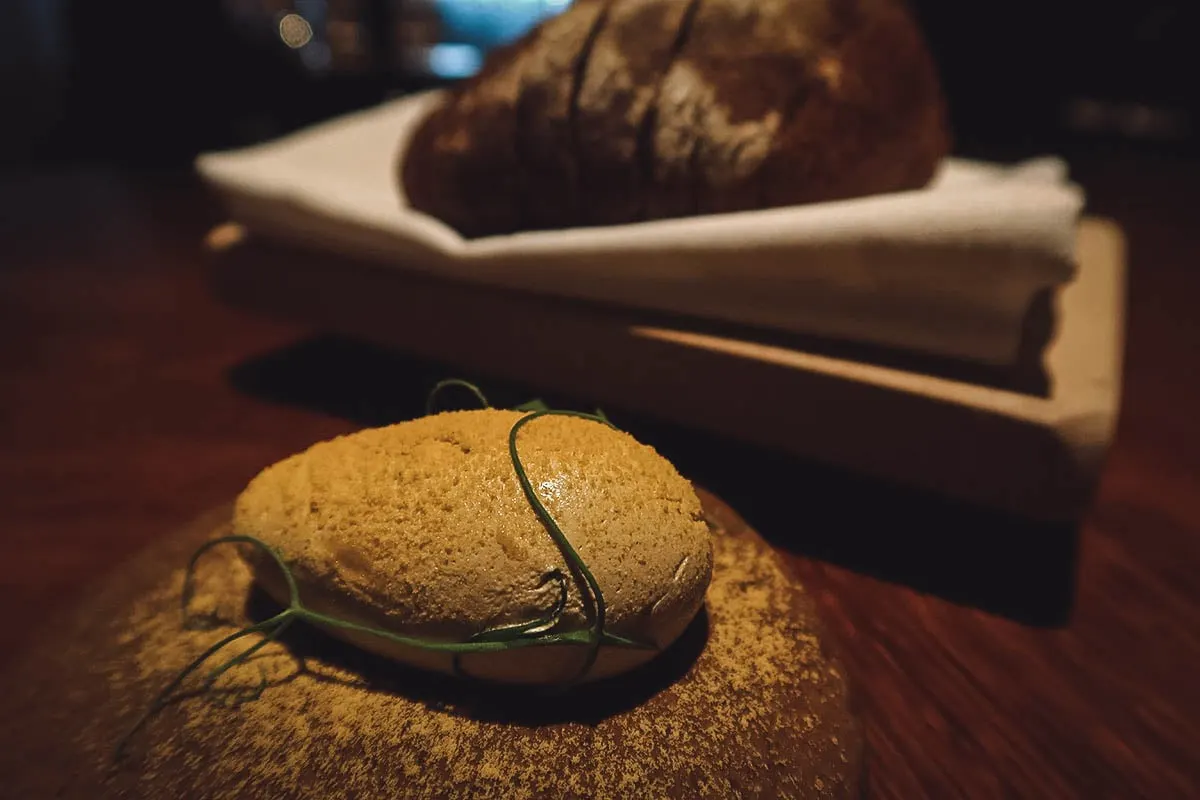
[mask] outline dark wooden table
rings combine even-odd
[[[1131,239],[1131,286],[1125,395],[1119,433],[1093,510],[1079,531],[1033,527],[701,438],[650,420],[630,423],[734,505],[783,550],[816,596],[852,677],[868,728],[872,797],[1200,797],[1200,526],[1200,308],[1200,165],[1136,156],[1096,157],[1077,164],[1094,212],[1117,218]],[[0,612],[0,663],[78,596],[81,589],[147,543],[232,497],[259,468],[320,438],[409,412],[400,395],[415,398],[438,368],[233,312],[210,297],[203,278],[201,236],[220,216],[188,178],[124,177],[101,169],[71,169],[0,179]],[[764,469],[798,483],[782,497],[761,480]]]

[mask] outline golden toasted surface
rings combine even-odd
[[[567,562],[521,491],[508,450],[509,431],[523,415],[514,411],[485,410],[445,413],[326,441],[264,470],[237,499],[234,532],[259,537],[282,553],[302,585],[354,615],[408,634],[459,642],[488,627],[535,619],[553,605],[558,589],[544,577],[556,568],[566,573]],[[626,434],[592,420],[554,415],[531,420],[519,432],[518,451],[535,490],[600,583],[608,610],[608,631],[668,643],[698,610],[711,574],[711,542],[695,492],[666,459]],[[588,618],[578,586],[572,585],[562,628],[585,628]]]

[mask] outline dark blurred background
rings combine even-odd
[[[174,4],[159,0],[5,0],[0,27],[0,164],[11,167],[46,161],[102,160],[133,166],[183,166],[199,151],[248,144],[396,94],[464,77],[474,71],[487,49],[567,6],[569,0],[216,0]],[[1037,3],[1027,0],[998,3],[959,3],[912,0],[939,64],[951,103],[959,154],[1000,157],[1114,147],[1196,153],[1200,51],[1192,41],[1200,27],[1200,5],[1195,0]]]

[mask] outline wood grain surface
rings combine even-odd
[[[1131,283],[1123,412],[1095,505],[1080,530],[1029,525],[607,409],[618,423],[660,448],[690,476],[722,496],[783,551],[815,596],[842,655],[866,720],[870,797],[1195,797],[1200,785],[1200,529],[1200,374],[1190,366],[1199,349],[1200,233],[1191,217],[1200,200],[1200,166],[1150,157],[1105,156],[1075,163],[1094,212],[1115,218],[1129,236]],[[56,612],[127,556],[237,492],[259,468],[320,438],[419,413],[425,390],[446,368],[231,312],[207,294],[201,275],[201,239],[220,216],[188,179],[150,179],[76,169],[3,179],[0,191],[0,607],[0,662],[8,659]],[[496,403],[525,400],[538,387],[494,386]]]

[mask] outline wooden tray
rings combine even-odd
[[[1003,371],[812,340],[770,338],[758,331],[718,329],[707,323],[463,283],[256,239],[234,222],[213,229],[207,243],[214,256],[209,277],[219,296],[236,306],[376,342],[457,368],[564,392],[871,475],[1039,519],[1072,520],[1086,507],[1113,435],[1119,402],[1125,299],[1125,244],[1120,230],[1108,221],[1085,218],[1078,232],[1078,277],[1038,313],[1031,311],[1028,358]]]

